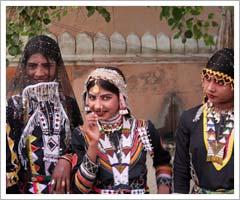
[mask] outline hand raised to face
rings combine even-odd
[[[100,133],[98,122],[98,116],[93,112],[91,112],[87,114],[85,118],[85,122],[83,126],[84,132],[86,133],[90,140],[90,144],[94,144],[97,145],[99,139]]]

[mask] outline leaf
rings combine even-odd
[[[179,38],[182,33],[182,31],[180,31],[176,33],[173,38],[175,39]]]
[[[174,20],[178,21],[182,18],[183,14],[182,16],[182,10],[177,7],[174,7],[172,11],[172,15],[174,19]]]
[[[206,28],[210,26],[210,24],[207,20],[205,23],[204,21],[204,27]]]
[[[168,6],[162,6],[162,10],[160,16],[160,21],[161,19],[162,21],[163,17],[167,19],[168,19],[168,18],[170,15],[170,7]]]
[[[202,7],[198,6],[195,6],[193,10],[192,9],[191,14],[195,16],[200,15],[202,11]]]
[[[219,25],[217,22],[213,21],[211,23],[213,27],[218,27]]]
[[[203,21],[201,20],[197,20],[197,24],[199,27],[203,27],[202,26]]]
[[[186,38],[184,36],[182,39],[182,43],[185,44],[186,42]]]
[[[12,56],[17,56],[20,52],[21,51],[19,46],[15,45],[16,46],[10,46],[8,50],[8,53]]]
[[[64,9],[63,16],[65,16],[69,13],[67,12],[69,11],[65,10]]]
[[[169,18],[168,21],[167,21],[169,26],[172,26],[174,22],[173,18]]]
[[[214,13],[209,13],[208,15],[208,19],[213,19],[215,15]]]
[[[198,25],[196,24],[194,24],[193,27],[193,33],[196,40],[197,38],[197,40],[201,38],[202,37],[202,33]]]
[[[93,15],[95,11],[96,8],[93,6],[86,6],[86,8],[88,12],[87,16],[89,17]]]
[[[188,38],[192,38],[193,34],[191,30],[187,30],[184,34],[185,37]]]
[[[44,18],[43,21],[46,26],[48,24],[52,22],[51,21],[49,18]]]
[[[191,29],[193,24],[193,18],[192,17],[190,18],[186,21],[187,27],[189,29]]]
[[[96,10],[104,17],[106,22],[109,22],[111,18],[110,15],[111,14],[107,11],[108,10],[103,7],[96,7]]]

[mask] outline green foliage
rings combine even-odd
[[[44,32],[48,32],[46,27],[51,23],[53,19],[57,18],[61,18],[66,12],[66,7],[44,6],[16,6],[14,7],[10,5],[7,9],[7,13],[6,36],[6,45],[9,55],[15,57],[21,54],[21,50],[23,46],[23,40],[22,36],[30,38],[36,35],[41,34]],[[9,62],[7,59],[7,65]]]
[[[163,6],[161,9],[160,16],[160,20],[164,20],[164,18],[172,31],[176,31],[173,37],[174,39],[181,38],[183,43],[186,43],[187,39],[189,39],[193,38],[197,40],[203,38],[204,41],[206,46],[211,46],[215,44],[214,41],[213,36],[209,33],[209,29],[212,28],[216,28],[219,26],[217,22],[213,20],[215,16],[213,12],[208,14],[208,19],[204,20],[199,17],[203,10],[203,6],[193,6],[195,7],[187,6]]]
[[[103,18],[104,16],[105,21],[108,22],[112,19],[111,18],[110,14],[105,7],[99,6],[86,6],[86,8],[88,12],[88,17],[92,16],[95,12],[96,11],[101,15],[102,15]]]
[[[59,20],[63,17],[67,15],[69,11],[69,7],[51,6],[8,6],[7,9],[7,13],[6,36],[6,44],[7,50],[9,55],[15,57],[21,54],[21,50],[23,46],[23,41],[22,36],[24,36],[28,39],[36,35],[48,32],[48,26],[55,20]],[[84,8],[86,8],[88,12],[88,17],[92,16],[95,12],[95,11],[99,13],[104,18],[106,22],[109,22],[111,18],[109,13],[106,8],[102,7],[94,7],[88,6]],[[7,65],[9,64],[9,60],[7,60]]]

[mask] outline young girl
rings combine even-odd
[[[74,130],[72,139],[73,155],[73,177],[72,181],[73,187],[76,193],[85,193],[118,194],[122,193],[131,194],[144,194],[149,192],[147,181],[146,152],[151,153],[153,160],[153,165],[156,170],[156,176],[159,193],[170,193],[171,177],[170,154],[163,149],[160,136],[154,126],[150,121],[140,120],[133,117],[130,112],[127,102],[126,83],[124,75],[119,69],[110,67],[105,68],[98,68],[91,73],[86,81],[85,88],[83,95],[85,104],[86,116],[86,120],[83,126]]]
[[[205,100],[204,104],[190,109],[182,114],[176,133],[176,148],[173,172],[174,176],[174,188],[173,192],[178,193],[234,193],[234,134],[234,53],[232,49],[225,48],[216,52],[210,59],[202,72],[202,80],[205,97],[204,100]],[[190,180],[191,178],[194,182],[193,190],[190,192]]]
[[[71,132],[74,128],[82,123],[81,115],[67,76],[59,47],[57,43],[49,37],[44,35],[33,37],[26,45],[15,78],[10,86],[8,90],[8,100],[6,117],[7,123],[7,193],[50,193],[54,192],[59,193],[70,193],[71,153]]]

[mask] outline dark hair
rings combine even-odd
[[[39,35],[30,39],[27,43],[25,47],[23,52],[23,56],[21,62],[22,67],[25,67],[28,60],[33,54],[39,53],[44,56],[47,60],[50,59],[54,60],[58,66],[62,65],[63,63],[59,46],[55,40],[45,35]]]
[[[209,60],[207,63],[206,68],[216,71],[218,71],[228,75],[233,78],[234,78],[234,49],[224,48],[219,50],[215,53],[213,55]]]
[[[111,92],[117,95],[118,96],[119,96],[119,92],[120,92],[118,88],[113,84],[108,81],[100,79],[98,80],[97,81],[98,85],[102,87],[102,88]],[[113,67],[104,67],[104,69],[114,70],[115,71],[122,76],[125,83],[126,83],[126,81],[125,77],[123,73],[120,69]],[[87,91],[89,91],[91,87],[92,88],[95,84],[95,80],[90,81],[87,85]],[[84,98],[85,100],[85,95]]]

